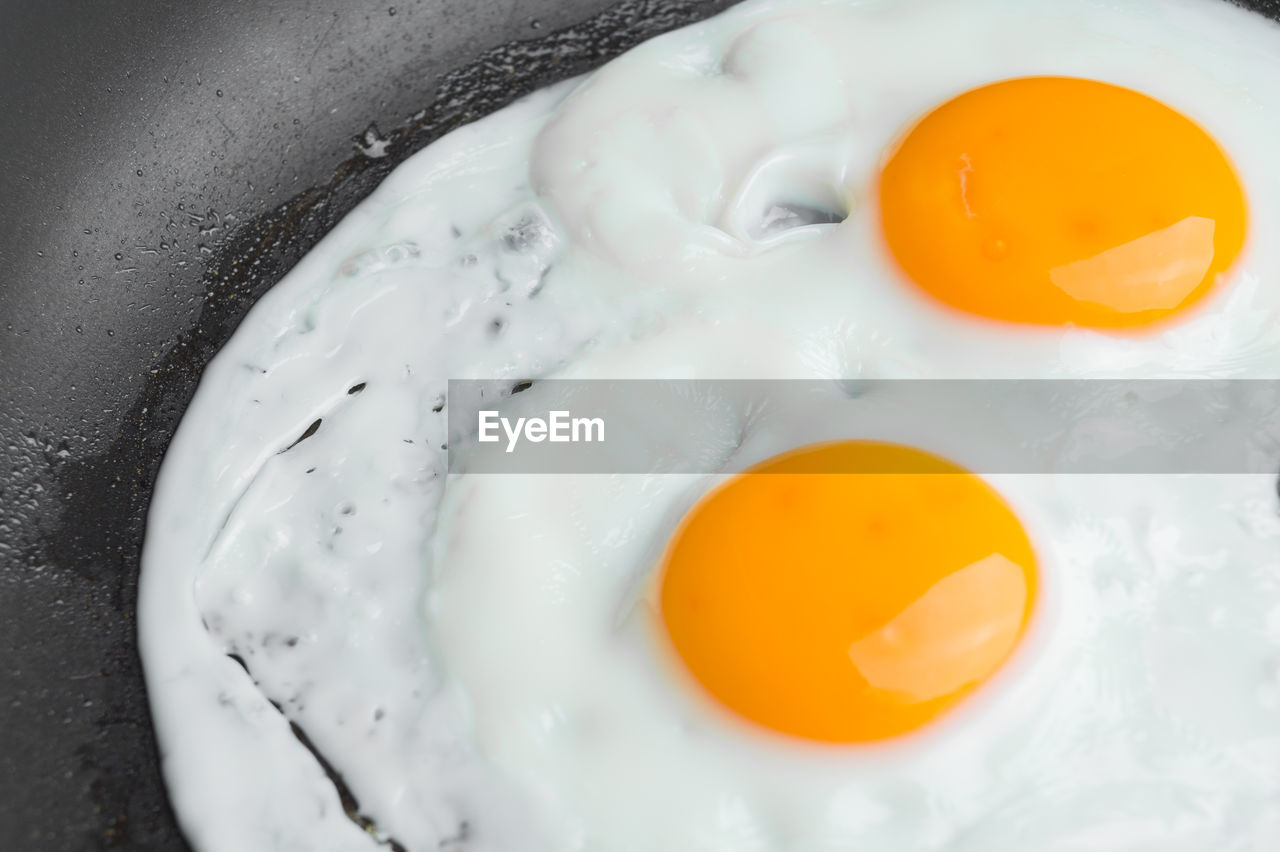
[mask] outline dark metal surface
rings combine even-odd
[[[573,0],[437,0],[433,2],[322,0],[247,2],[20,2],[0,6],[0,542],[0,850],[184,849],[165,800],[134,642],[133,611],[144,513],[160,457],[204,366],[250,305],[398,162],[442,133],[552,81],[585,71],[641,40],[729,5],[723,0]],[[390,141],[385,158],[366,157],[359,144],[370,125]]]
[[[393,166],[440,134],[553,80],[586,70],[647,37],[724,8],[728,0],[492,0],[358,0],[267,0],[247,2],[13,0],[0,4],[0,850],[183,849],[162,789],[134,642],[133,612],[144,511],[159,460],[202,368],[257,298]],[[391,140],[386,158],[361,154],[359,139],[372,124]],[[1280,18],[1280,0],[1246,4]]]

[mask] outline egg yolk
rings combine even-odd
[[[674,648],[696,680],[720,703],[757,724],[796,737],[839,743],[874,741],[914,730],[957,703],[998,669],[1022,636],[1034,601],[1036,562],[1029,539],[1011,510],[983,480],[946,460],[909,447],[870,441],[846,441],[795,450],[752,468],[705,496],[686,516],[669,544],[661,570],[660,611]]]
[[[1001,321],[1116,328],[1141,326],[1183,311],[1201,299],[1236,258],[1245,239],[1247,212],[1243,191],[1229,160],[1212,137],[1186,117],[1142,93],[1092,80],[1061,77],[1033,77],[1008,80],[971,90],[939,106],[915,125],[889,157],[879,179],[879,204],[884,237],[894,258],[912,281],[932,297],[963,311]]]

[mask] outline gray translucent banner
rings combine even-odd
[[[630,380],[450,381],[448,390],[449,470],[454,473],[710,473],[738,471],[790,449],[836,440],[875,440],[918,447],[978,473],[1276,473],[1280,468],[1280,380],[1183,380]]]

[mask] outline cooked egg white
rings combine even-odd
[[[383,849],[389,837],[408,850],[950,850],[1266,850],[1280,840],[1280,528],[1273,476],[984,476],[1016,516],[1035,550],[1040,584],[1033,621],[1011,658],[973,697],[906,738],[832,746],[762,731],[706,697],[671,653],[659,611],[655,569],[684,512],[726,478],[720,475],[449,475],[447,379],[720,378],[1280,377],[1280,247],[1267,237],[1280,227],[1280,28],[1223,2],[763,1],[648,42],[586,78],[552,87],[443,138],[404,164],[260,302],[207,371],[164,463],[149,517],[139,604],[139,640],[170,794],[185,832],[200,852]],[[910,285],[881,233],[879,171],[912,127],[936,105],[989,82],[1038,74],[1105,80],[1152,96],[1202,126],[1229,156],[1248,204],[1248,235],[1234,264],[1186,315],[1123,333],[1081,325],[1008,323],[958,311]],[[668,446],[690,458],[756,462],[819,440],[887,436],[966,465],[965,446],[924,420],[909,435],[851,435],[857,420],[780,410],[744,431],[745,410],[729,406]],[[309,743],[341,778],[368,827],[349,815]]]

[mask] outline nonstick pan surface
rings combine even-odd
[[[10,0],[0,4],[0,850],[185,849],[164,795],[137,654],[133,618],[144,515],[160,459],[203,368],[252,304],[395,165],[440,135],[543,85],[590,69],[646,38],[719,11],[728,0],[278,0],[202,2],[159,0]],[[1256,0],[1243,4],[1280,20],[1280,0]]]
[[[136,650],[133,618],[144,515],[159,461],[203,368],[257,298],[399,162],[438,136],[548,83],[589,70],[646,38],[727,7],[727,0],[497,0],[381,0],[275,0],[222,3],[14,1],[0,4],[0,512],[0,850],[185,849],[166,803]]]

